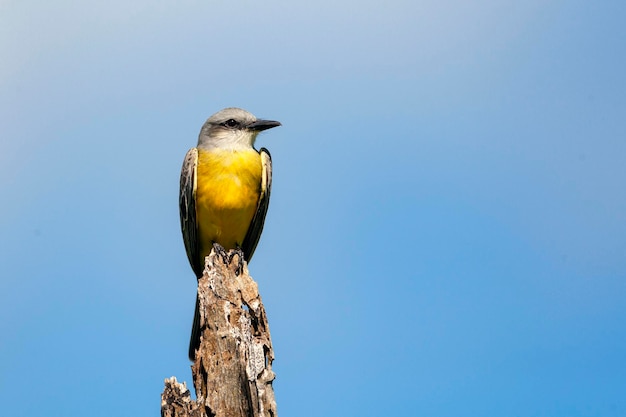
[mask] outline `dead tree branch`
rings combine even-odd
[[[193,402],[185,385],[177,382],[175,378],[168,379],[162,397],[161,416],[166,417],[277,417],[277,412],[272,383],[275,377],[271,367],[274,356],[266,313],[259,294],[257,285],[248,274],[247,264],[243,262],[243,268],[239,271],[240,262],[239,255],[232,250],[226,260],[212,252],[206,259],[203,277],[198,281],[198,297],[200,309],[201,342],[192,369],[197,400]]]

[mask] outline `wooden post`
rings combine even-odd
[[[163,394],[161,416],[166,417],[212,417],[277,417],[277,412],[272,383],[275,377],[271,367],[274,356],[266,313],[259,294],[257,285],[248,274],[247,265],[244,261],[242,271],[237,271],[240,264],[239,255],[233,251],[229,252],[230,262],[225,263],[221,257],[213,252],[206,259],[203,277],[198,281],[198,291],[200,315],[201,342],[192,369],[197,401],[192,401],[188,390],[174,378],[166,380]]]

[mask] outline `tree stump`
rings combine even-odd
[[[272,384],[275,377],[271,367],[274,357],[266,314],[256,284],[249,275],[247,265],[234,250],[224,258],[213,251],[205,260],[205,269],[203,275],[198,281],[198,296],[200,315],[201,340],[192,368],[197,400],[193,401],[186,386],[177,382],[175,378],[166,379],[162,399],[161,416],[166,417],[208,416],[223,417],[277,417],[276,404]]]

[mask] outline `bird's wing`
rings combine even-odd
[[[269,152],[266,148],[261,148],[259,152],[261,157],[262,165],[262,175],[261,190],[256,212],[253,218],[242,244],[242,248],[246,261],[250,262],[260,238],[263,228],[269,204],[272,179],[272,167],[271,156]]]
[[[197,178],[196,176],[198,156],[198,152],[196,148],[192,148],[187,153],[184,160],[181,172],[179,202],[181,226],[182,233],[186,251],[191,266],[197,277],[202,276],[204,265],[201,261],[197,236],[196,201]]]

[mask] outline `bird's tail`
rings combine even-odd
[[[201,337],[200,328],[199,300],[197,295],[195,306],[194,316],[189,346],[189,350],[188,354],[191,361],[195,361],[195,357],[196,351],[199,347],[200,343],[200,335]]]

